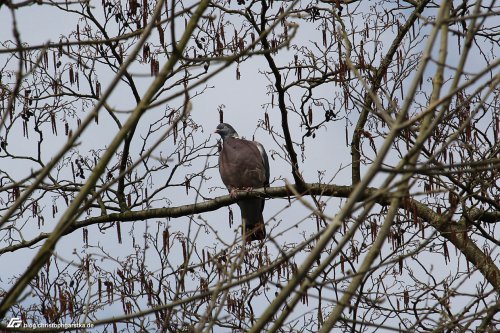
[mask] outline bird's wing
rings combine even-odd
[[[261,156],[261,157],[265,171],[265,181],[264,185],[267,186],[269,185],[270,175],[270,170],[268,157],[266,152],[262,144],[258,142],[254,141],[254,143],[257,147]]]
[[[268,184],[269,180],[269,165],[267,157],[261,145],[251,141],[235,138],[227,138],[224,142],[219,157],[219,169],[223,182],[229,189],[234,188],[239,188],[252,187],[257,188]]]

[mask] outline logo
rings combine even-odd
[[[8,328],[17,328],[21,326],[22,322],[22,320],[18,318],[14,317],[16,318],[11,318],[8,324],[7,325]]]

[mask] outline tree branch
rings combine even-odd
[[[242,191],[236,192],[236,198],[229,195],[220,196],[205,202],[174,207],[160,208],[138,211],[130,211],[88,218],[74,223],[63,234],[69,234],[81,228],[101,223],[138,221],[156,218],[174,218],[212,211],[235,203],[240,200],[252,198],[288,198],[293,197],[293,192],[298,190],[295,185],[256,189],[250,192]],[[440,235],[455,245],[483,274],[488,281],[500,291],[500,271],[493,261],[467,237],[467,227],[465,222],[450,222],[448,217],[437,213],[424,204],[412,198],[407,198],[407,203],[400,208],[415,214],[439,231]],[[353,192],[354,186],[327,185],[316,183],[306,183],[307,190],[301,193],[302,196],[313,195],[347,198]],[[472,207],[466,214],[470,220],[492,223],[500,221],[500,212],[488,212]],[[372,197],[379,205],[388,206],[392,197],[388,195],[379,195],[380,190],[376,188],[367,188],[357,201],[364,201]],[[49,237],[51,233],[43,233],[34,239],[4,248],[0,250],[0,255],[7,252],[12,252],[35,244]]]
[[[361,177],[361,149],[360,151],[361,136],[370,112],[373,101],[373,98],[380,87],[381,82],[387,71],[387,70],[403,39],[422,12],[430,1],[426,0],[420,2],[408,19],[405,25],[402,26],[383,60],[382,61],[373,79],[371,89],[365,93],[363,107],[354,130],[351,143],[352,169],[352,184],[355,185],[360,181]]]

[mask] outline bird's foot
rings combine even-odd
[[[249,192],[253,191],[253,187],[247,187],[243,189],[247,192]]]
[[[229,192],[230,197],[235,198],[237,197],[237,189],[233,188],[232,190],[231,188],[230,194]]]

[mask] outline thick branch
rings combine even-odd
[[[234,199],[229,195],[217,197],[211,200],[199,203],[174,207],[125,212],[93,217],[72,224],[65,232],[66,235],[80,228],[100,223],[136,221],[157,218],[173,218],[213,211],[243,199],[260,197],[273,198],[288,198],[293,196],[292,192],[298,189],[291,184],[291,188],[286,186],[258,189],[250,192],[239,191]],[[409,198],[406,205],[401,208],[409,210],[438,230],[441,236],[455,245],[466,257],[472,263],[478,268],[485,277],[496,289],[500,291],[500,271],[491,258],[478,248],[474,242],[467,237],[467,226],[463,223],[451,223],[447,217],[435,212],[426,205]],[[347,198],[355,187],[349,186],[325,185],[317,183],[305,184],[307,189],[302,195],[316,195]],[[467,214],[468,218],[472,220],[491,223],[500,222],[500,212],[485,212],[473,207]],[[372,197],[379,204],[385,206],[389,205],[391,198],[386,195],[374,196],[379,190],[375,188],[367,188],[360,198],[360,202]],[[7,252],[12,252],[25,247],[34,245],[51,235],[45,232],[32,240],[14,245],[0,250],[0,254]]]

